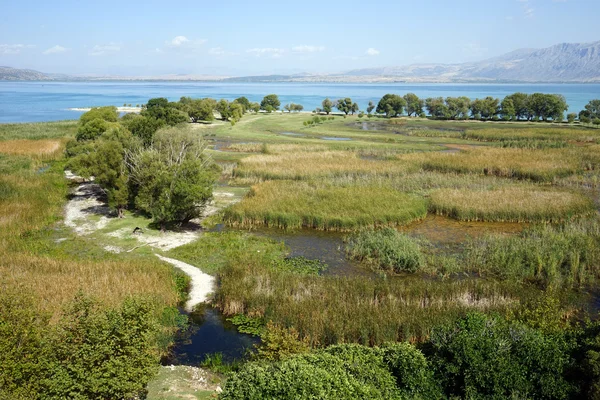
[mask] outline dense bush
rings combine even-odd
[[[32,299],[14,291],[5,291],[0,294],[0,398],[13,399],[123,399],[142,395],[149,380],[153,376],[158,365],[158,356],[156,341],[159,330],[153,307],[148,302],[132,299],[126,300],[119,309],[108,309],[79,293],[55,325],[49,325],[47,318],[40,317]]]
[[[515,323],[510,324],[499,318],[489,317],[482,314],[470,314],[455,323],[433,330],[430,346],[431,358],[437,378],[444,386],[447,396],[474,399],[540,398],[549,399],[566,399],[575,388],[564,377],[571,363],[569,343],[560,335],[544,335],[540,331]]]
[[[425,263],[425,259],[418,242],[409,236],[391,228],[385,228],[378,230],[364,230],[348,238],[346,249],[348,256],[354,259],[363,261],[376,267],[383,270],[397,272],[414,272],[421,268]]]

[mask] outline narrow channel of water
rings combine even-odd
[[[190,313],[179,310],[184,314],[188,315],[189,323],[187,328],[178,332],[175,339],[175,344],[171,349],[171,353],[160,362],[164,365],[179,365],[198,366],[209,355],[221,353],[224,361],[232,361],[241,359],[259,342],[259,338],[238,332],[235,326],[229,322],[225,318],[219,311],[208,305],[200,305],[196,312]]]

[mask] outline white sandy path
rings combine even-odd
[[[216,279],[212,276],[204,273],[197,268],[191,265],[178,260],[169,258],[156,254],[158,258],[180,269],[191,278],[191,286],[189,294],[189,298],[185,306],[186,311],[191,312],[196,305],[207,301],[209,294],[213,292],[213,286]]]

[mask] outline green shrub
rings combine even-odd
[[[396,379],[396,383],[404,398],[411,399],[442,399],[441,388],[434,379],[433,370],[422,352],[407,342],[401,342],[399,343],[386,343],[381,348],[384,363],[386,364],[388,369]]]
[[[477,313],[472,313],[452,324],[434,330],[431,339],[431,358],[437,378],[444,386],[447,396],[472,399],[540,398],[547,399],[566,399],[575,388],[565,380],[564,375],[572,362],[569,355],[570,346],[562,335],[544,335],[539,331],[517,323],[510,324],[503,320]]]
[[[317,259],[308,259],[299,255],[298,257],[287,257],[279,264],[279,268],[286,271],[302,274],[311,275],[317,275],[326,270],[328,266],[327,264]]]
[[[425,258],[421,251],[419,243],[414,239],[391,228],[385,228],[378,230],[364,230],[354,235],[347,238],[346,252],[350,258],[363,261],[385,271],[402,272],[415,272],[424,266],[425,262]]]
[[[271,361],[275,361],[283,359],[295,354],[304,353],[308,352],[310,349],[308,338],[300,338],[299,332],[294,328],[287,328],[277,325],[269,321],[261,332],[261,343],[257,348],[256,358]]]
[[[294,356],[278,362],[252,362],[245,365],[228,379],[220,398],[225,400],[240,399],[252,400],[257,399],[333,399],[338,400],[353,399],[400,399],[399,393],[394,384],[394,379],[385,366],[381,357],[376,350],[359,346],[337,346],[333,349],[314,353]]]
[[[115,399],[130,398],[141,394],[158,367],[158,356],[154,348],[154,338],[159,328],[149,303],[132,299],[126,300],[120,308],[115,310],[101,309],[97,303],[79,293],[74,302],[68,307],[54,336],[50,358],[49,378],[44,381],[44,396],[48,398],[88,399],[93,398]]]

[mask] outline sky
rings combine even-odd
[[[444,0],[412,1],[396,0],[365,1],[283,2],[178,0],[173,2],[148,0],[120,1],[31,0],[25,1],[0,0],[0,66],[27,68],[49,73],[138,76],[173,74],[224,75],[228,76],[309,73],[336,73],[354,69],[424,63],[458,63],[482,60],[521,48],[541,48],[564,42],[591,42],[599,40],[600,0]]]

